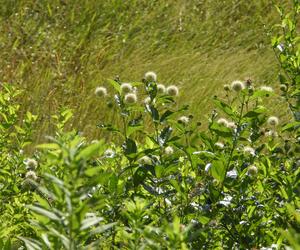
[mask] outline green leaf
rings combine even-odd
[[[80,230],[84,230],[93,226],[94,226],[100,222],[104,220],[103,219],[102,217],[89,217],[91,218],[87,218],[82,221],[81,225]]]
[[[44,216],[52,220],[56,221],[60,221],[60,219],[57,215],[52,212],[45,209],[37,206],[30,205],[26,207],[30,208],[29,209],[36,213]]]
[[[76,157],[76,161],[81,160],[79,159],[83,159],[88,160],[89,159],[96,154],[100,152],[99,151],[103,145],[101,144],[103,143],[96,143],[92,144],[88,146],[79,152],[79,153]]]
[[[60,148],[60,146],[58,144],[54,143],[48,143],[44,144],[41,144],[36,146],[36,148],[50,150],[55,150]]]
[[[219,108],[224,112],[230,116],[234,115],[234,113],[231,107],[227,104],[217,99],[214,99],[213,101],[215,105]]]
[[[211,166],[210,171],[213,177],[218,180],[218,181],[223,182],[224,178],[225,178],[226,170],[224,165],[222,161],[213,161],[212,164],[212,168]]]
[[[119,83],[113,80],[109,79],[108,78],[108,82],[120,95],[121,93],[121,88]]]
[[[22,237],[17,237],[24,242],[27,249],[30,250],[42,250],[42,248],[41,244],[37,241],[35,240]]]

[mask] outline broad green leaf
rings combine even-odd
[[[76,156],[75,160],[77,161],[81,159],[89,160],[87,159],[89,159],[96,154],[100,152],[99,151],[103,145],[101,144],[103,143],[96,143],[92,144],[88,146],[79,152],[80,153]]]
[[[52,220],[59,221],[60,221],[60,218],[54,213],[50,211],[43,208],[36,206],[30,205],[26,207],[30,208],[29,209],[38,214],[40,214]]]

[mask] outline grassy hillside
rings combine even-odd
[[[3,0],[0,6],[0,80],[18,85],[25,90],[22,101],[23,111],[29,110],[39,115],[38,137],[53,133],[50,118],[61,106],[68,106],[75,110],[74,124],[87,135],[93,136],[99,132],[94,128],[98,121],[113,114],[110,110],[104,111],[102,104],[93,95],[95,86],[105,84],[106,79],[119,75],[122,81],[135,81],[141,79],[145,71],[152,70],[157,72],[159,81],[166,84],[177,84],[181,89],[180,101],[192,104],[191,110],[202,119],[209,109],[211,96],[215,94],[217,86],[250,76],[259,84],[273,85],[277,81],[276,62],[265,30],[279,18],[270,0],[251,1],[245,0],[226,0],[222,1],[208,0],[166,0],[162,1],[134,0],[125,1],[119,0],[106,1],[93,0],[85,1],[51,0],[35,1],[31,0],[9,1]]]

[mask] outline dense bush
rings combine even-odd
[[[283,32],[274,37],[273,46],[283,70],[280,76],[280,95],[269,86],[261,86],[250,79],[243,81],[234,81],[229,85],[224,85],[223,95],[212,98],[216,108],[208,117],[208,127],[203,127],[188,111],[188,106],[180,106],[176,100],[181,91],[175,85],[167,86],[157,83],[156,74],[148,71],[141,82],[123,83],[120,79],[110,80],[108,86],[98,86],[95,91],[97,102],[106,102],[112,111],[120,117],[112,124],[100,122],[97,128],[113,133],[110,140],[101,139],[90,142],[74,130],[67,133],[64,129],[73,112],[65,108],[57,115],[52,117],[57,133],[45,143],[39,145],[32,158],[25,158],[22,150],[28,143],[36,117],[28,112],[24,118],[22,128],[18,123],[18,105],[13,101],[17,92],[7,84],[2,84],[0,97],[1,131],[0,141],[1,179],[1,210],[0,243],[1,249],[18,249],[24,243],[27,249],[225,249],[278,249],[290,246],[295,249],[300,248],[300,198],[300,135],[299,38],[296,31],[296,18],[300,8],[296,0],[292,15],[278,8],[283,21],[280,26]],[[284,98],[289,106],[288,118],[284,120],[269,112],[270,98],[274,101]]]

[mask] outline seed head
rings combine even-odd
[[[268,118],[267,123],[271,126],[277,126],[279,122],[279,119],[277,118],[278,117],[272,116]]]
[[[29,159],[25,160],[26,169],[34,170],[36,169],[38,164],[36,160],[35,159],[27,158]]]
[[[189,118],[186,116],[182,116],[178,119],[178,123],[179,122],[185,125],[189,123]]]
[[[231,84],[231,88],[235,91],[238,92],[244,89],[245,88],[244,83],[238,80],[235,81],[234,80]]]
[[[230,91],[230,86],[227,84],[226,83],[223,87],[225,91]]]
[[[268,86],[261,86],[260,89],[261,90],[268,92],[273,92],[273,88]]]
[[[248,88],[252,87],[252,79],[251,78],[247,78],[245,81],[245,86]]]
[[[157,87],[157,91],[162,94],[164,94],[166,92],[166,88],[165,85],[161,84],[158,84]]]
[[[132,92],[132,88],[133,89],[131,84],[129,83],[125,83],[121,84],[121,90],[123,94],[126,94]]]
[[[255,176],[258,172],[258,170],[256,166],[254,165],[252,165],[248,167],[248,174],[251,176]]]
[[[25,176],[26,179],[30,179],[36,181],[38,177],[37,176],[35,172],[31,170],[27,172]]]
[[[146,81],[152,82],[156,82],[157,80],[157,76],[155,72],[149,71],[150,72],[146,72],[144,77]]]
[[[149,96],[145,98],[143,102],[145,103],[143,104],[150,104],[151,102],[151,98]]]
[[[137,97],[135,93],[129,93],[125,95],[124,102],[128,104],[133,104],[137,102]]]
[[[107,149],[104,153],[105,157],[108,158],[113,158],[115,156],[115,152],[111,149]]]
[[[95,95],[99,97],[103,97],[107,95],[107,89],[104,87],[97,87],[95,90]]]
[[[255,155],[255,149],[249,146],[245,146],[247,147],[244,147],[244,152],[253,156]]]
[[[216,141],[215,146],[222,149],[223,147],[224,149],[224,144],[221,142],[217,142]]]
[[[221,125],[226,126],[227,128],[228,124],[228,121],[224,118],[219,118],[217,121],[218,124]]]
[[[173,147],[169,146],[168,145],[165,149],[165,153],[166,155],[170,155],[174,153],[174,151]]]
[[[179,93],[178,87],[174,85],[169,85],[171,86],[168,86],[166,90],[168,95],[173,96],[177,96]]]

